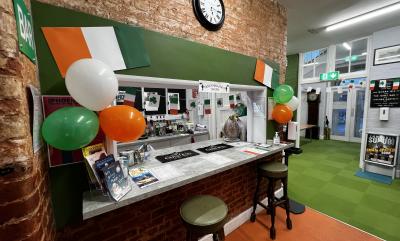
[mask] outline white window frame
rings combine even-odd
[[[349,79],[363,77],[368,77],[369,69],[369,62],[370,60],[369,55],[373,54],[370,50],[369,46],[371,45],[371,36],[367,36],[349,41],[344,41],[350,44],[358,40],[367,39],[367,45],[366,52],[367,50],[366,61],[366,65],[365,70],[358,71],[354,72],[342,73],[340,75],[341,79]],[[336,67],[336,45],[338,44],[334,44],[333,46],[332,44],[332,50],[333,62],[331,63],[333,67],[331,71],[335,71]],[[349,64],[349,68],[351,68],[351,64]],[[350,51],[350,57],[351,55],[351,49]]]
[[[307,65],[304,65],[304,54],[309,52],[322,50],[323,49],[327,49],[327,53],[326,68],[327,70],[329,67],[329,57],[330,53],[329,51],[329,47],[325,47],[321,48],[305,52],[306,53],[300,53],[300,58],[299,65],[300,63],[299,73],[301,73],[301,77],[302,83],[312,83],[319,82],[319,76],[315,76],[311,78],[303,78],[303,68]],[[315,75],[316,63],[313,63],[313,75]]]

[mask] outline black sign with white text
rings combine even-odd
[[[377,80],[371,80],[370,86],[371,94],[370,107],[372,108],[389,107],[400,108],[400,90],[399,88],[400,78],[395,79]]]
[[[379,134],[371,133],[367,133],[366,147],[365,156],[365,160],[372,162],[380,163],[392,166],[396,164],[396,157],[398,136],[392,135]]]

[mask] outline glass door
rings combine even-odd
[[[331,130],[331,139],[337,140],[357,142],[361,142],[362,131],[363,127],[364,106],[365,96],[365,87],[354,87],[350,88],[342,86],[340,87],[332,87],[331,92],[328,96],[328,110],[327,112]]]
[[[347,140],[348,132],[348,128],[350,120],[349,118],[350,114],[348,110],[349,93],[348,89],[333,88],[331,94],[331,113],[330,117],[331,133],[331,139],[340,140]]]
[[[365,88],[358,87],[351,90],[352,92],[351,118],[352,126],[350,132],[350,141],[361,142],[362,133],[363,125],[364,107],[365,97]]]

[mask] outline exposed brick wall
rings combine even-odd
[[[212,46],[239,53],[255,57],[270,59],[280,64],[280,81],[284,82],[286,70],[286,60],[287,26],[286,9],[275,0],[224,0],[226,12],[226,17],[224,25],[221,30],[214,32],[207,31],[199,24],[194,15],[192,8],[192,0],[39,0],[47,3],[72,9],[130,24],[141,26],[145,28],[175,36],[185,38]]]
[[[142,241],[185,241],[185,229],[179,215],[179,208],[185,199],[194,195],[201,194],[209,194],[217,196],[223,200],[229,206],[229,217],[231,218],[236,216],[252,206],[252,200],[255,189],[256,181],[256,162],[252,162],[215,175],[167,192],[118,209],[89,219],[77,224],[65,228],[57,233],[57,240],[68,241],[104,241],[119,241],[123,240]],[[281,155],[280,153],[261,161],[281,161]],[[267,182],[265,179],[261,187],[263,191],[261,198],[266,196],[266,190]]]
[[[32,84],[39,87],[36,66],[18,50],[16,26],[12,0],[0,0],[0,7],[0,125],[0,171],[9,168],[14,171],[8,174],[0,175],[0,240],[4,241],[13,240],[54,240],[55,232],[48,186],[48,175],[47,158],[44,151],[33,154],[28,101],[27,85]]]

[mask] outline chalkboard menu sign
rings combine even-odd
[[[399,90],[400,77],[395,79],[375,80],[371,80],[370,84],[371,96],[370,107],[373,108],[387,107],[391,107],[400,108],[400,88]]]
[[[368,133],[367,134],[365,157],[365,161],[389,166],[396,166],[397,151],[398,141],[399,136],[395,135],[388,134]]]

